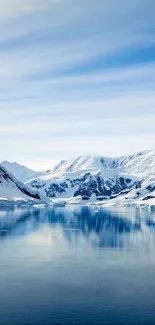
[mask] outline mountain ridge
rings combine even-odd
[[[6,170],[12,174],[18,179],[23,182],[26,182],[35,177],[40,176],[44,174],[44,172],[39,171],[35,171],[27,167],[16,162],[12,162],[5,160],[6,161],[2,161],[1,164]]]
[[[47,196],[49,198],[61,198],[66,199],[70,202],[99,201],[109,201],[118,197],[124,196],[124,200],[137,200],[139,199],[144,200],[151,194],[154,199],[155,183],[155,150],[150,150],[129,155],[113,158],[109,158],[101,156],[96,157],[92,156],[80,156],[75,159],[69,160],[64,160],[59,163],[47,174],[31,180],[28,184],[34,188],[38,189],[40,193]]]
[[[0,176],[2,180],[0,183],[0,197],[23,197],[24,194],[28,198],[35,195],[39,198],[44,198],[49,202],[55,200],[63,200],[68,203],[78,203],[87,204],[91,203],[110,204],[124,204],[133,202],[137,203],[141,202],[144,203],[155,201],[155,150],[147,150],[149,151],[140,152],[119,157],[87,156],[81,156],[68,160],[63,160],[58,163],[48,171],[37,172],[17,163],[11,163],[5,160],[0,166]],[[5,177],[3,177],[6,172],[6,177],[11,183],[11,189],[7,186]],[[27,190],[27,194],[23,193]]]
[[[16,177],[9,172],[8,172],[4,166],[0,165],[0,197],[1,199],[16,200],[41,200],[41,197],[37,190],[36,190],[29,186],[21,182],[15,178]]]

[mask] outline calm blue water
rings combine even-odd
[[[155,211],[144,210],[141,212],[133,208],[123,209],[99,210],[82,207],[72,207],[43,209],[0,211],[0,324],[107,324],[155,324]]]

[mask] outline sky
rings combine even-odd
[[[0,160],[16,161],[37,170],[50,168],[59,160],[73,158],[80,155],[118,156],[134,152],[155,148],[155,0],[6,0],[0,0]]]

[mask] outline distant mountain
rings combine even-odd
[[[26,182],[30,180],[31,179],[38,177],[44,174],[43,172],[40,172],[32,170],[26,167],[15,162],[4,161],[0,164],[3,166],[19,180],[22,182]]]
[[[38,191],[42,194],[49,198],[61,198],[66,200],[71,203],[78,202],[99,202],[104,203],[115,202],[118,204],[125,202],[143,201],[155,200],[155,150],[148,151],[116,158],[107,158],[103,157],[81,156],[72,160],[62,161],[58,164],[48,173],[35,178],[27,183]]]
[[[39,200],[41,199],[40,195],[37,190],[33,189],[29,186],[20,182],[10,173],[1,165],[0,166],[0,200],[4,199],[13,200],[19,200],[23,199],[28,200],[33,200],[31,199]]]

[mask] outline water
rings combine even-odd
[[[0,324],[103,324],[155,324],[155,211],[144,210],[142,211],[132,208],[101,210],[91,208],[70,206],[71,207],[48,209],[36,209],[28,210],[20,209],[9,211],[0,211]]]

